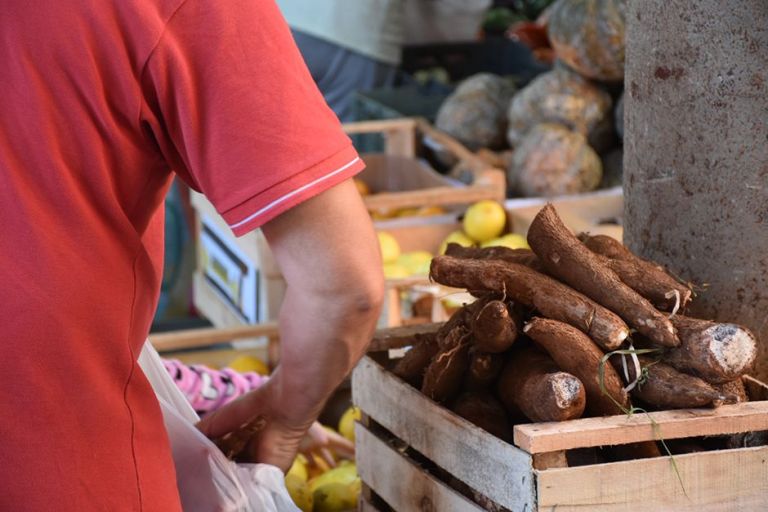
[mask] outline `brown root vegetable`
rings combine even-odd
[[[653,307],[653,305],[621,281],[614,271],[603,264],[599,258],[582,244],[563,223],[552,205],[548,203],[536,216],[528,229],[528,241],[548,272],[622,317],[632,327],[655,343],[667,347],[677,347],[680,343],[673,326],[668,318]]]
[[[405,381],[417,388],[421,387],[424,374],[427,367],[439,350],[439,346],[435,336],[422,336],[420,340],[417,335],[416,342],[413,346],[397,363],[393,369],[393,373]]]
[[[532,319],[522,331],[548,352],[557,365],[563,370],[574,375],[581,380],[584,385],[587,397],[586,409],[593,415],[611,415],[620,414],[630,407],[630,402],[619,375],[611,365],[601,363],[604,354],[596,344],[580,330],[562,322],[537,317]],[[604,368],[602,386],[600,381],[600,367]]]
[[[454,397],[459,391],[463,382],[463,378],[469,363],[470,336],[468,330],[461,326],[456,326],[445,338],[441,350],[435,355],[425,372],[421,390],[424,395],[439,403],[447,401]]]
[[[464,247],[458,244],[449,243],[444,254],[450,256],[463,259],[490,260],[504,261],[518,264],[526,266],[538,271],[543,270],[537,256],[530,249],[511,249],[507,247],[500,246],[486,247],[482,248],[478,247]]]
[[[744,382],[740,377],[732,381],[720,384],[712,384],[713,388],[722,394],[731,397],[730,402],[737,403],[741,403],[749,401],[747,391]]]
[[[464,393],[457,398],[453,405],[452,410],[457,414],[497,437],[506,441],[511,441],[511,426],[506,414],[505,410],[501,403],[488,393]]]
[[[680,282],[669,274],[663,267],[641,258],[635,255],[620,242],[611,237],[604,235],[590,235],[582,232],[578,237],[589,250],[608,259],[602,261],[614,271],[623,282],[654,304],[657,308],[670,311],[676,304],[675,290],[679,296],[679,308],[685,308],[692,298],[691,287]]]
[[[497,379],[504,365],[504,357],[500,354],[488,353],[479,351],[477,345],[470,351],[470,361],[468,369],[465,375],[464,386],[464,390],[469,391],[483,391],[489,389]]]
[[[625,323],[615,314],[562,283],[522,265],[498,261],[483,261],[457,258],[449,256],[438,256],[432,259],[430,275],[433,280],[443,285],[476,290],[488,290],[503,294],[522,305],[534,308],[544,316],[565,322],[587,333],[604,349],[611,350],[618,348],[628,335],[629,331]]]
[[[697,376],[710,383],[720,384],[735,380],[750,370],[754,363],[757,355],[757,341],[750,331],[740,325],[719,323],[677,315],[671,318],[677,330],[681,346],[664,354],[663,361],[680,371]]]
[[[471,318],[471,326],[475,345],[481,352],[500,353],[510,348],[518,336],[518,324],[510,313],[507,304],[500,300],[491,300],[484,303]]]
[[[647,357],[639,356],[640,363],[644,370],[644,377],[641,381],[632,391],[632,395],[648,404],[661,409],[693,408],[711,406],[716,407],[727,401],[735,401],[735,397],[729,394],[722,393],[700,378],[680,372],[671,366],[661,362],[656,362]],[[630,365],[629,374],[631,379],[635,378],[635,369]]]
[[[610,455],[610,459],[617,461],[642,459],[659,457],[663,455],[655,441],[647,441],[645,442],[640,442],[613,446],[609,448]]]
[[[496,386],[497,395],[511,413],[519,411],[533,422],[563,421],[579,418],[583,414],[586,403],[585,389],[581,381],[572,374],[562,371],[548,355],[532,347],[528,347],[514,353],[506,363]]]

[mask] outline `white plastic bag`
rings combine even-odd
[[[293,503],[285,487],[283,474],[277,467],[264,464],[238,464],[227,459],[216,446],[193,425],[200,419],[167,373],[160,357],[147,340],[139,357],[139,364],[153,387],[160,403],[176,469],[177,483],[184,512],[301,512]]]

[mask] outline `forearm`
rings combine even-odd
[[[348,183],[329,193],[333,197],[319,200],[334,204],[324,211],[330,217],[308,230],[300,237],[282,238],[282,233],[289,231],[281,224],[267,226],[265,230],[287,283],[287,290],[280,316],[281,360],[276,377],[276,394],[288,414],[307,421],[315,417],[327,398],[349,372],[364,351],[375,327],[380,311],[383,292],[383,281],[377,240],[368,215],[353,185]],[[282,223],[294,225],[314,222],[309,218],[315,209],[310,204],[307,212],[297,211],[294,218],[279,219]]]
[[[338,278],[339,286],[336,290],[320,291],[308,290],[302,287],[288,287],[280,318],[281,352],[279,369],[275,376],[279,383],[278,393],[280,402],[285,404],[285,412],[298,420],[313,420],[320,412],[322,405],[353,367],[363,353],[372,335],[379,313],[379,304],[358,281],[345,283],[348,279]]]

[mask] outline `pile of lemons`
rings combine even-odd
[[[361,490],[361,482],[355,462],[350,460],[338,460],[336,468],[331,468],[319,457],[314,457],[315,463],[310,465],[305,455],[299,455],[284,478],[289,493],[297,506],[304,512],[340,512],[350,510],[356,510]],[[350,407],[341,417],[338,427],[338,433],[354,442],[354,422],[360,419],[360,410],[355,407]]]
[[[524,236],[516,233],[504,233],[507,225],[507,215],[505,209],[500,203],[490,200],[482,200],[471,205],[466,211],[462,221],[462,229],[450,233],[443,241],[436,254],[443,254],[449,243],[456,243],[466,247],[475,246],[484,247],[501,246],[513,249],[530,248]],[[428,275],[431,260],[434,255],[428,251],[422,250],[407,252],[402,252],[397,240],[391,233],[384,231],[378,231],[378,239],[382,255],[384,274],[387,279],[394,279]]]

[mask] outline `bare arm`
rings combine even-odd
[[[266,385],[206,417],[199,426],[209,437],[217,437],[238,427],[257,413],[267,416],[268,425],[251,451],[257,461],[274,464],[285,470],[290,465],[302,438],[330,395],[362,355],[375,327],[382,305],[383,281],[378,244],[369,216],[353,183],[349,180],[290,210],[263,226],[263,230],[287,282],[287,291],[280,315],[281,363]]]

